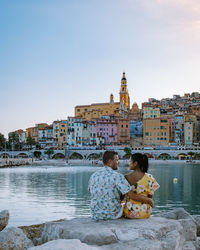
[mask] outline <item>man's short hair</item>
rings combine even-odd
[[[118,153],[114,151],[105,151],[103,157],[103,164],[106,165],[107,164],[109,160],[113,160],[115,155],[118,155]]]

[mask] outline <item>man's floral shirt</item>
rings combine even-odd
[[[90,207],[91,217],[96,220],[115,219],[120,212],[121,208],[121,204],[120,195],[128,193],[132,189],[131,187],[123,175],[117,172],[109,167],[106,166],[101,169],[93,174],[90,178],[89,183],[89,190],[91,194],[91,200]]]

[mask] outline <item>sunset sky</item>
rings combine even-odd
[[[110,93],[114,94],[115,101],[119,101],[119,91],[122,72],[126,72],[131,103],[137,102],[140,108],[142,103],[150,98],[162,99],[177,94],[200,92],[200,0],[194,0],[78,0],[28,0],[9,1],[1,0],[0,5],[0,130],[7,138],[8,132],[33,126],[37,123],[44,122],[50,123],[58,119],[66,119],[74,114],[75,105],[89,104],[97,102],[108,102]]]

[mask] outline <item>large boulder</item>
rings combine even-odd
[[[70,249],[77,250],[81,249],[86,250],[98,249],[107,250],[128,250],[132,249],[139,250],[143,249],[148,250],[152,249],[157,250],[175,250],[177,249],[192,250],[200,249],[200,242],[198,237],[197,239],[197,223],[195,218],[194,218],[183,209],[178,209],[168,212],[162,212],[162,215],[158,216],[153,216],[148,219],[140,220],[136,219],[134,220],[122,218],[123,219],[104,221],[92,221],[91,218],[78,218],[70,220],[63,220],[44,223],[44,224],[21,227],[22,231],[18,228],[7,228],[0,232],[0,250],[8,250],[15,249],[15,250],[31,248],[31,250],[35,249],[42,250],[59,250]],[[36,247],[33,247],[32,241]]]
[[[61,222],[46,223],[40,238],[37,239],[39,244],[43,244],[49,241],[60,239],[79,239],[83,243],[90,245],[94,245],[99,247],[99,249],[148,249],[170,249],[181,249],[186,241],[185,238],[183,226],[176,220],[169,220],[165,218],[153,217],[146,220],[134,220],[124,219],[94,222],[89,218],[83,218],[68,220]]]
[[[26,237],[26,236],[21,229],[13,227],[9,227],[0,232],[0,250],[23,250],[28,249],[28,248],[33,246],[33,244],[31,240]]]
[[[4,210],[0,212],[0,231],[1,231],[7,226],[9,218],[9,211],[8,210]]]
[[[27,250],[77,250],[95,250],[99,249],[97,247],[89,246],[86,244],[85,243],[81,243],[81,241],[77,239],[65,240],[67,239],[57,239],[59,240],[54,240],[46,243],[40,246],[32,247]]]

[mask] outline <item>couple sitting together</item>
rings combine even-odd
[[[92,219],[97,220],[103,220],[116,219],[120,218],[124,215],[125,217],[134,219],[137,218],[143,219],[145,218],[149,218],[151,214],[153,206],[153,202],[152,198],[155,191],[159,188],[159,184],[157,183],[155,179],[152,175],[147,173],[148,169],[148,159],[146,155],[138,153],[131,155],[130,164],[130,170],[135,170],[129,174],[125,176],[115,171],[118,169],[119,161],[118,153],[113,151],[105,151],[103,158],[104,167],[96,172],[90,177],[89,184],[89,190],[91,194],[91,199],[90,210]]]

